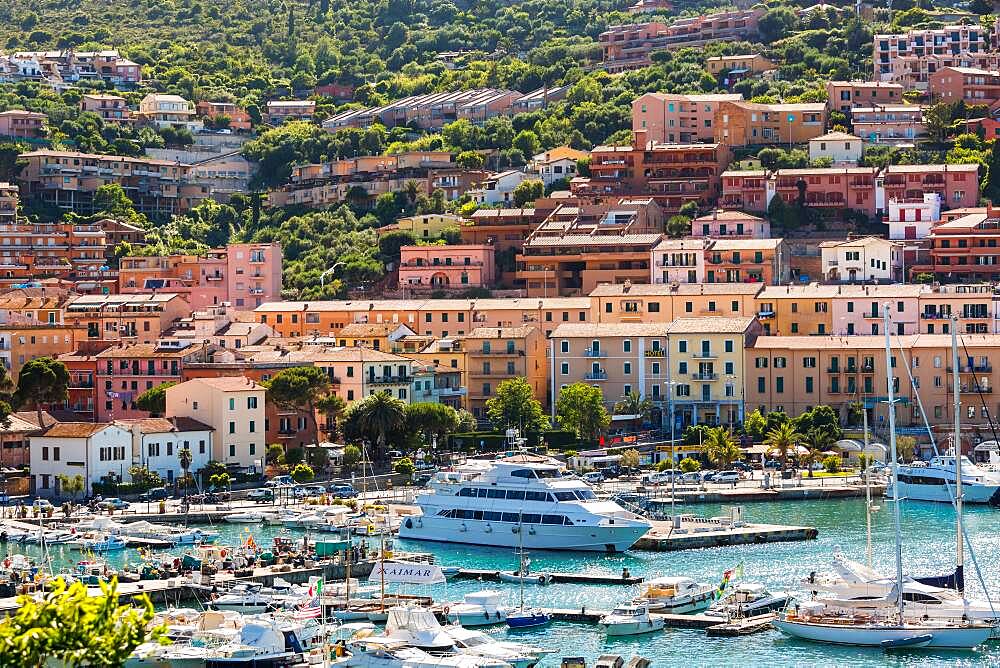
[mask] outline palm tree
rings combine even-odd
[[[184,497],[186,500],[187,491],[188,472],[193,459],[191,450],[187,447],[183,447],[178,454],[179,458],[179,462],[183,472],[182,480],[184,481]]]
[[[326,431],[331,441],[334,440],[338,431],[338,422],[342,418],[346,405],[345,401],[337,395],[331,393],[319,399],[316,403],[316,409],[325,415]]]
[[[726,470],[732,462],[740,458],[741,452],[731,429],[721,426],[710,429],[703,443],[703,450],[708,459],[720,470]]]
[[[639,416],[641,422],[649,417],[653,407],[651,400],[633,392],[628,392],[614,405],[614,413],[617,415],[632,415]]]
[[[804,440],[805,444],[808,448],[808,452],[801,457],[804,464],[809,470],[809,478],[813,477],[812,463],[822,462],[824,456],[823,453],[831,449],[834,444],[834,440],[831,434],[827,430],[816,428],[808,430]]]
[[[406,425],[405,408],[405,403],[398,399],[393,398],[388,391],[382,391],[368,397],[358,405],[357,421],[360,433],[365,434],[368,441],[376,445],[375,459],[382,463],[387,459],[386,455],[388,451],[386,445],[390,436],[404,430]]]
[[[786,469],[788,456],[789,452],[794,450],[802,440],[802,436],[795,428],[791,422],[785,422],[768,432],[764,440],[764,444],[768,446],[767,455],[777,451],[780,459],[782,472]]]
[[[419,196],[421,188],[419,182],[413,179],[408,179],[404,184],[404,191],[411,204],[415,203],[418,196]]]

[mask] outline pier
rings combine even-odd
[[[861,485],[845,483],[831,484],[825,479],[823,485],[813,484],[773,486],[769,488],[742,486],[727,488],[704,489],[678,486],[675,491],[675,502],[688,504],[701,503],[736,503],[759,502],[825,500],[845,498],[865,498],[865,488]],[[670,506],[671,502],[669,487],[652,489],[647,488],[643,494],[650,510],[660,510]],[[872,498],[881,498],[885,491],[885,484],[872,484],[871,489]]]
[[[619,575],[560,573],[544,571],[552,576],[552,583],[598,584],[605,585],[634,585],[643,582],[644,578],[632,576],[624,577]],[[471,579],[487,581],[500,581],[500,571],[481,569],[461,569],[453,578],[458,579]]]
[[[751,544],[761,544],[775,542],[789,542],[811,540],[817,538],[818,530],[811,527],[758,524],[728,524],[716,521],[706,520],[682,521],[680,528],[675,528],[671,522],[658,521],[654,520],[650,531],[646,534],[634,545],[633,549],[651,551],[672,551]]]

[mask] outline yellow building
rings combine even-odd
[[[395,352],[396,342],[416,333],[404,324],[384,323],[352,323],[343,327],[336,335],[337,344],[342,347],[363,347],[378,351],[390,351]]]
[[[381,235],[393,231],[406,231],[412,233],[417,240],[428,240],[440,238],[445,230],[452,229],[457,230],[466,220],[458,216],[447,214],[424,214],[401,218],[394,224],[379,228],[377,234]]]
[[[799,335],[829,335],[834,330],[832,301],[840,295],[839,285],[819,285],[814,283],[808,285],[768,286],[756,296],[757,312],[766,335],[794,336]]]
[[[742,55],[722,56],[707,58],[706,63],[707,69],[713,76],[717,76],[724,70],[731,72],[735,71],[744,76],[755,74],[770,70],[777,69],[777,65],[760,54],[746,54]]]
[[[434,386],[430,399],[424,398],[423,400],[435,400],[455,408],[468,408],[467,368],[468,364],[468,354],[462,342],[452,339],[428,339],[428,337],[415,336],[404,338],[394,344],[400,347],[393,352],[404,355],[420,363],[434,366]],[[422,342],[418,349],[410,343]]]
[[[691,424],[730,425],[742,422],[745,414],[745,349],[753,344],[761,333],[760,323],[754,317],[707,317],[679,318],[667,326],[667,354],[668,382],[672,387],[667,410],[673,413],[675,428],[679,430]]]
[[[605,323],[641,322],[646,323],[668,323],[677,318],[705,316],[735,317],[755,315],[756,309],[755,299],[764,287],[761,283],[728,283],[707,284],[703,283],[633,284],[627,283],[600,285],[590,293],[592,322]]]

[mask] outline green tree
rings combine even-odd
[[[930,139],[937,143],[943,143],[954,129],[954,108],[950,103],[940,102],[926,109],[924,113],[924,122],[927,133]]]
[[[834,455],[830,455],[822,460],[823,466],[827,473],[834,474],[839,473],[842,467],[842,460],[840,456]],[[810,475],[813,473],[810,469]]]
[[[405,409],[405,415],[408,432],[412,434],[421,434],[425,443],[430,444],[434,442],[434,437],[437,436],[437,442],[443,444],[450,433],[454,433],[458,427],[458,415],[454,408],[435,402],[415,402],[407,405]]]
[[[116,183],[110,183],[98,187],[94,194],[93,201],[94,209],[109,217],[122,221],[131,222],[144,219],[135,209],[133,203],[126,193],[122,186]]]
[[[283,464],[285,461],[285,451],[283,446],[278,443],[273,443],[269,445],[268,444],[265,455],[265,462],[270,465],[277,466]]]
[[[539,180],[529,179],[523,181],[515,187],[513,194],[513,199],[515,207],[523,207],[533,202],[544,195],[544,183]]]
[[[193,454],[189,447],[184,446],[178,453],[179,462],[183,472],[182,478],[182,482],[184,482],[184,496],[186,499],[188,485],[186,484],[190,479],[190,475],[189,471],[193,460]]]
[[[759,20],[758,29],[761,42],[765,44],[771,44],[790,35],[797,22],[795,11],[790,6],[780,5],[766,10]]]
[[[699,461],[690,457],[686,457],[681,459],[678,465],[681,471],[685,473],[690,473],[699,471],[701,469],[701,465]]]
[[[909,463],[915,458],[916,448],[916,439],[912,436],[897,436],[896,443],[897,456],[904,463]]]
[[[502,431],[512,427],[519,427],[523,431],[542,431],[550,426],[543,412],[541,404],[535,397],[531,386],[525,377],[515,377],[499,383],[493,396],[486,403],[486,412],[488,418],[495,428]]]
[[[630,449],[621,452],[620,456],[619,465],[623,467],[632,468],[630,469],[638,468],[640,463],[640,456],[638,451],[630,448]]]
[[[269,381],[265,383],[267,398],[277,406],[286,409],[305,413],[312,427],[310,436],[315,443],[319,443],[319,431],[316,417],[317,403],[329,394],[331,388],[329,378],[323,370],[314,366],[304,366],[285,369],[279,372]]]
[[[756,443],[761,442],[764,437],[766,426],[766,421],[759,409],[755,409],[746,416],[743,426],[745,433]]]
[[[721,426],[710,429],[703,445],[703,451],[707,458],[720,470],[726,470],[732,462],[741,458],[742,454],[731,429]]]
[[[158,385],[145,391],[136,398],[136,405],[139,409],[150,413],[151,417],[158,417],[164,414],[166,410],[166,390],[170,387],[177,385],[177,381],[170,381]]]
[[[289,473],[293,481],[300,484],[310,482],[315,478],[315,474],[313,468],[303,462],[294,466]]]
[[[123,666],[130,655],[142,643],[163,637],[164,627],[150,627],[154,614],[154,608],[145,594],[134,597],[130,603],[120,604],[116,580],[100,584],[101,592],[96,595],[89,594],[87,586],[78,581],[69,586],[60,578],[55,580],[49,592],[40,601],[31,596],[20,596],[17,609],[0,624],[0,646],[2,650],[2,664],[6,666]]]
[[[164,483],[159,474],[145,466],[131,466],[128,470],[132,483],[138,488],[142,490],[147,490],[156,487],[163,486]]]
[[[614,413],[617,415],[636,415],[640,421],[644,421],[649,418],[653,408],[652,402],[648,397],[643,397],[637,393],[633,392],[629,392],[622,397],[614,406]]]
[[[665,222],[665,233],[672,238],[678,239],[691,234],[691,218],[681,215],[673,215]]]
[[[473,170],[482,169],[485,163],[485,157],[480,153],[476,151],[463,151],[456,156],[455,161],[458,165],[466,169]]]
[[[20,370],[16,391],[14,395],[15,403],[20,406],[33,405],[37,413],[38,423],[43,425],[42,412],[44,405],[62,403],[68,399],[69,373],[64,363],[49,357],[42,357],[28,361]]]
[[[802,436],[791,422],[783,422],[768,432],[764,440],[768,454],[777,453],[781,462],[781,467],[784,472],[786,468],[788,457],[790,453],[794,454],[798,446],[802,439]]]
[[[373,459],[381,465],[388,464],[389,443],[394,439],[402,440],[405,436],[406,420],[406,404],[401,400],[395,398],[386,390],[371,395],[351,406],[346,413],[344,430],[346,437],[357,442],[365,442],[374,448]]]
[[[605,407],[601,389],[579,381],[561,389],[558,398],[556,408],[557,419],[561,428],[574,431],[579,439],[596,440],[600,434],[610,423],[611,417]]]
[[[457,414],[458,423],[456,427],[456,433],[466,433],[475,431],[478,426],[478,422],[474,415],[469,411],[465,409],[458,409]]]
[[[393,468],[396,473],[412,476],[416,471],[416,467],[413,461],[408,457],[403,457],[396,461]]]
[[[329,462],[329,451],[324,447],[315,446],[306,449],[306,458],[309,465],[315,470],[324,470]]]
[[[316,409],[325,416],[326,432],[331,441],[335,440],[338,430],[338,426],[346,408],[346,403],[342,398],[331,392],[319,398],[316,403]]]
[[[61,474],[57,476],[59,481],[60,489],[60,494],[69,494],[72,500],[75,501],[78,494],[82,493],[85,489],[85,481],[83,476],[79,474],[73,475]]]
[[[803,413],[792,421],[797,431],[803,434],[808,434],[813,430],[820,430],[829,435],[831,442],[838,440],[842,437],[843,431],[839,424],[838,414],[829,406],[825,405],[819,405]]]
[[[362,459],[362,455],[360,449],[354,445],[348,444],[345,447],[342,459],[343,468],[347,471],[352,472],[357,470],[358,465]]]
[[[542,149],[538,137],[532,130],[522,130],[515,135],[512,143],[512,147],[518,149],[525,157],[529,158],[537,154]]]

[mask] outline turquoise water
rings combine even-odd
[[[580,553],[534,552],[532,569],[617,574],[627,566],[635,576],[685,575],[707,582],[718,582],[723,571],[743,561],[746,581],[764,582],[772,588],[799,591],[798,581],[814,570],[826,569],[834,549],[863,562],[865,550],[865,516],[862,500],[838,500],[745,504],[745,518],[750,522],[816,526],[820,537],[815,541],[727,547],[669,553],[637,552],[611,556]],[[923,650],[887,655],[879,651],[827,647],[788,639],[774,631],[741,638],[711,639],[699,631],[675,630],[632,639],[607,640],[594,625],[558,623],[542,629],[516,631],[496,630],[497,635],[514,637],[555,650],[541,666],[558,666],[561,656],[586,656],[590,662],[602,653],[642,654],[659,666],[1000,666],[1000,642],[973,653],[930,652]],[[904,559],[909,574],[942,573],[951,570],[954,558],[954,516],[950,505],[910,502],[903,507]],[[526,602],[542,606],[609,608],[639,592],[640,586],[562,585],[525,588]],[[990,593],[1000,600],[1000,511],[975,507],[967,511],[966,525]],[[491,569],[516,568],[516,556],[510,551],[410,541],[396,541],[398,549],[433,552],[439,564]],[[407,587],[407,593],[428,593],[440,601],[459,600],[463,593],[488,588],[502,590],[516,606],[518,594],[516,585],[459,580],[431,588]],[[885,504],[874,520],[874,563],[886,574],[893,572],[892,508]],[[54,562],[68,564],[80,559],[80,553],[58,546],[51,551]],[[694,505],[684,510],[708,516],[724,514],[728,505]],[[223,542],[233,543],[246,533],[246,526],[222,525]],[[256,542],[266,544],[281,528],[253,527]],[[969,592],[983,595],[970,563],[966,565]],[[114,556],[111,561],[137,560],[134,550]],[[16,547],[37,556],[37,547]]]

